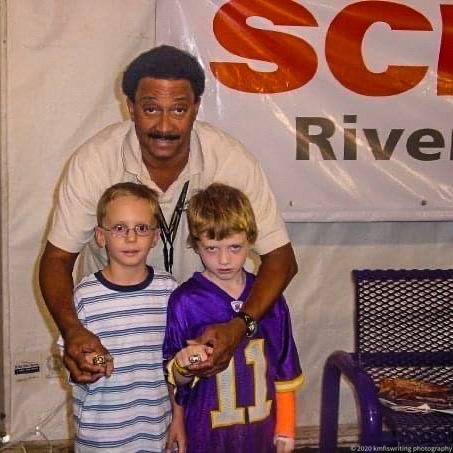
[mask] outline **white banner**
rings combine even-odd
[[[55,343],[57,332],[40,294],[37,279],[38,259],[46,237],[47,226],[57,184],[65,163],[74,150],[96,132],[108,125],[127,117],[120,88],[120,73],[136,55],[155,46],[155,1],[145,0],[0,0],[0,16],[4,25],[1,57],[2,125],[1,169],[2,173],[2,263],[3,367],[0,372],[4,376],[6,425],[7,437],[14,441],[57,439],[67,438],[72,429],[70,394],[65,373]]]
[[[313,1],[273,0],[176,0],[157,2],[157,42],[178,45],[198,55],[202,61],[207,75],[207,86],[199,116],[225,129],[241,140],[261,161],[269,177],[285,219],[291,221],[447,220],[453,218],[453,114],[453,0],[364,1],[330,0]]]

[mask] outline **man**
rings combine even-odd
[[[138,56],[125,71],[122,85],[131,119],[108,127],[94,136],[73,154],[61,183],[52,225],[40,264],[40,287],[47,306],[64,338],[65,346],[64,362],[76,382],[92,382],[99,377],[100,366],[87,363],[84,352],[94,352],[105,356],[107,363],[101,370],[108,375],[113,371],[112,359],[97,337],[82,326],[76,315],[72,301],[73,281],[72,274],[77,257],[83,248],[82,260],[85,265],[85,273],[104,267],[106,258],[93,242],[97,202],[106,188],[120,181],[141,182],[157,191],[162,212],[160,253],[157,247],[151,261],[156,267],[165,267],[181,282],[202,266],[198,256],[186,246],[188,228],[183,210],[185,202],[192,194],[215,181],[227,183],[244,191],[250,199],[257,219],[259,234],[255,247],[261,262],[255,283],[242,310],[242,316],[225,323],[208,326],[198,341],[210,344],[214,352],[207,361],[194,366],[198,375],[210,376],[225,368],[241,338],[252,331],[253,327],[288,284],[297,271],[297,263],[274,197],[259,163],[232,137],[208,124],[196,121],[205,82],[204,70],[192,55],[171,46],[160,46]],[[155,260],[156,255],[162,257],[161,262]]]

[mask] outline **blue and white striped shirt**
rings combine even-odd
[[[73,406],[75,426],[75,447],[78,452],[110,451],[125,452],[165,452],[166,431],[171,418],[171,409],[162,364],[162,346],[165,330],[168,298],[177,285],[167,272],[155,272],[150,268],[149,277],[140,284],[132,286],[118,286],[106,280],[100,272],[88,275],[75,288],[74,301],[79,318],[85,327],[100,337],[103,344],[113,356],[115,369],[110,378],[102,378],[95,383],[87,385],[75,384],[73,388]]]

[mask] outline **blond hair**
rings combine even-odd
[[[252,206],[247,196],[238,189],[221,183],[213,183],[205,189],[198,192],[191,198],[188,204],[187,215],[189,230],[188,244],[195,249],[202,236],[204,233],[210,239],[221,240],[236,233],[245,232],[248,241],[253,244],[257,237],[257,226]]]
[[[121,182],[113,185],[107,189],[104,192],[99,200],[97,207],[97,221],[99,226],[102,226],[102,223],[106,215],[108,205],[114,200],[123,196],[129,196],[148,201],[150,205],[152,214],[158,222],[159,218],[159,214],[158,195],[156,191],[144,185],[131,182]]]

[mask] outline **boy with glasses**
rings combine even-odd
[[[164,343],[164,358],[167,366],[169,382],[176,385],[176,402],[184,406],[188,453],[285,453],[293,451],[295,424],[295,391],[304,381],[292,332],[289,311],[284,298],[280,295],[257,325],[242,306],[253,286],[254,276],[243,269],[244,264],[258,233],[253,209],[248,198],[238,189],[223,184],[215,183],[197,193],[190,199],[187,211],[189,230],[189,244],[199,256],[205,267],[204,272],[197,272],[173,292],[169,300],[167,325]],[[198,365],[207,359],[212,352],[211,346],[193,342],[208,324],[227,322],[237,317],[246,325],[246,336],[240,343],[226,369],[219,374],[193,381]]]
[[[73,413],[75,425],[75,447],[76,452],[108,451],[128,452],[139,451],[165,452],[167,433],[169,443],[178,442],[180,451],[184,451],[184,432],[181,409],[174,404],[173,421],[169,429],[173,400],[169,393],[162,368],[162,346],[166,322],[167,300],[177,284],[169,273],[157,271],[146,264],[146,257],[159,239],[157,194],[146,186],[129,182],[116,184],[105,191],[99,201],[97,208],[96,240],[99,246],[105,248],[108,256],[108,265],[101,270],[83,278],[75,288],[74,303],[79,318],[83,325],[98,336],[111,355],[97,355],[86,345],[86,359],[98,367],[100,377],[95,383],[73,385]],[[113,357],[115,364],[113,373]]]

